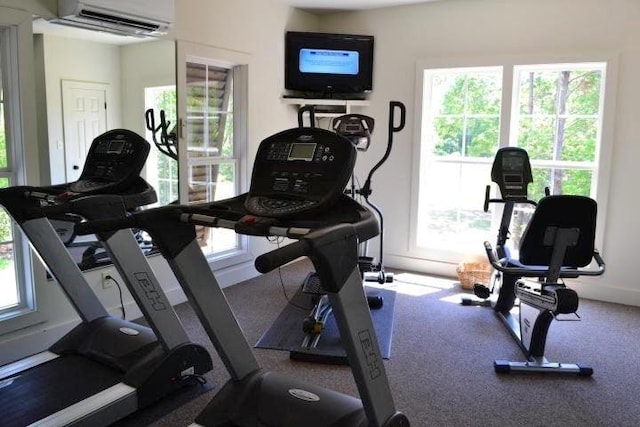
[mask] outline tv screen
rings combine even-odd
[[[310,97],[326,97],[350,95],[357,96],[372,90],[373,75],[373,36],[300,32],[287,32],[285,39],[285,90],[294,91],[294,95]]]

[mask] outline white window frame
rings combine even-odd
[[[248,190],[248,152],[247,148],[248,120],[248,69],[250,65],[251,55],[182,41],[178,41],[176,51],[177,82],[178,148],[179,165],[178,169],[179,181],[179,192],[182,203],[186,203],[186,197],[188,193],[189,173],[189,163],[187,155],[186,126],[186,97],[181,95],[186,93],[187,86],[186,75],[186,62],[195,62],[232,69],[234,74],[234,153],[233,158],[235,174],[236,194],[240,194]],[[223,251],[207,256],[209,263],[214,270],[231,266],[252,260],[249,245],[250,240],[245,236],[238,235],[239,246],[233,250]],[[233,160],[229,158],[220,158],[220,163],[228,163]]]
[[[28,12],[0,7],[0,29],[2,36],[0,43],[3,61],[3,85],[6,114],[8,167],[0,172],[0,176],[9,179],[12,186],[39,181],[37,147],[35,91],[34,84],[32,17]],[[38,313],[36,302],[35,269],[28,243],[23,235],[14,224],[13,232],[14,258],[16,269],[16,278],[19,288],[20,304],[16,307],[0,311],[0,334],[11,332],[41,321],[43,317]],[[26,162],[32,163],[29,168]]]
[[[603,248],[605,244],[607,208],[612,156],[619,53],[607,51],[586,52],[544,53],[521,55],[473,55],[462,57],[438,57],[417,61],[416,66],[416,82],[415,119],[413,152],[409,247],[408,252],[409,256],[438,263],[456,263],[462,260],[471,258],[484,259],[482,242],[478,242],[478,250],[473,253],[461,253],[421,247],[417,243],[418,213],[420,190],[420,168],[422,157],[429,154],[423,151],[422,142],[426,129],[423,119],[423,103],[425,95],[424,71],[434,69],[501,67],[503,76],[499,145],[504,147],[516,133],[511,128],[512,112],[513,93],[518,84],[514,80],[514,68],[534,64],[557,64],[606,63],[606,72],[603,76],[604,87],[602,112],[601,143],[596,153],[595,168],[592,186],[598,205],[596,240],[597,247]],[[491,180],[487,176],[487,184]]]

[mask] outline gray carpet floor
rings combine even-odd
[[[640,308],[585,300],[580,301],[581,322],[552,322],[545,354],[550,361],[587,363],[595,369],[592,377],[528,375],[498,375],[493,370],[493,359],[523,360],[520,349],[495,315],[489,308],[463,306],[459,303],[462,290],[456,281],[397,272],[395,282],[386,286],[397,291],[391,358],[385,364],[397,408],[406,414],[415,426],[640,426],[640,406],[638,398],[640,387]],[[281,283],[290,298],[312,266],[308,261],[300,261],[281,269],[224,290],[250,344],[254,345],[287,304]],[[175,308],[192,338],[210,349],[214,359],[214,370],[205,377],[212,388],[152,424],[156,426],[188,426],[229,377],[189,305],[185,303]],[[256,349],[256,354],[265,368],[309,381],[321,386],[358,396],[349,368],[290,361],[288,352]]]

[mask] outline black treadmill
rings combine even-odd
[[[358,244],[379,234],[379,223],[370,211],[342,193],[350,177],[355,159],[355,148],[340,135],[319,128],[295,128],[274,135],[262,141],[256,156],[250,192],[228,200],[200,205],[171,206],[143,211],[121,220],[99,221],[76,226],[78,234],[135,227],[147,230],[177,277],[201,322],[230,374],[231,378],[195,420],[199,426],[256,426],[304,427],[325,426],[409,426],[409,420],[395,408],[358,268]],[[256,258],[255,265],[259,272],[265,273],[301,256],[308,256],[312,261],[329,298],[361,399],[298,381],[261,368],[196,240],[195,225],[230,228],[241,234],[259,236],[284,236],[297,241]]]
[[[210,356],[204,348],[191,343],[130,229],[96,234],[151,327],[147,327],[110,316],[94,292],[51,224],[49,216],[79,215],[88,220],[126,217],[128,211],[157,201],[155,191],[139,175],[149,153],[149,145],[140,135],[121,129],[105,132],[93,141],[82,173],[78,181],[49,187],[12,187],[0,190],[0,202],[20,227],[51,274],[59,284],[80,317],[81,323],[46,351],[0,367],[0,410],[3,426],[50,425],[100,426],[110,424],[186,385],[194,384],[193,376],[208,372],[212,367]]]

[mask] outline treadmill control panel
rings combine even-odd
[[[79,179],[69,185],[69,191],[74,193],[89,194],[100,192],[116,192],[127,187],[138,178],[147,158],[151,145],[141,136],[131,131],[123,129],[116,129],[104,133],[95,138],[90,147],[83,170]]]
[[[351,175],[355,163],[356,151],[352,144],[342,136],[320,128],[294,128],[276,134],[262,141],[256,156],[249,194],[245,202],[246,209],[253,215],[271,217],[283,217],[311,210],[319,210],[336,201],[341,194]]]

